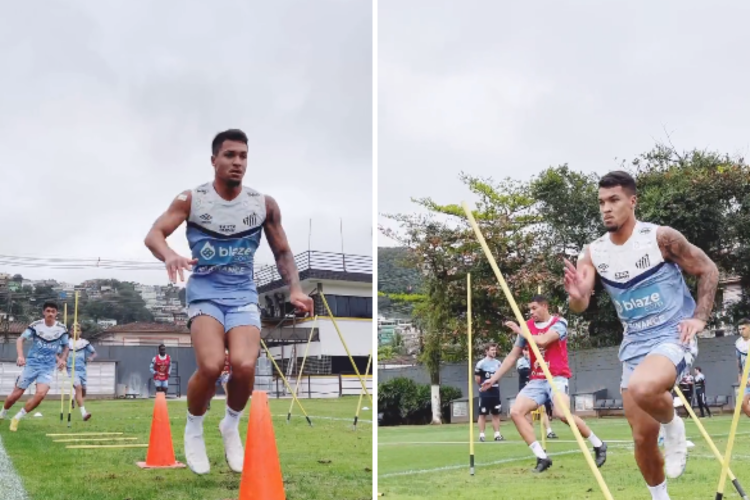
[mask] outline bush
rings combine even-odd
[[[378,405],[380,425],[386,426],[391,425],[419,425],[428,424],[432,421],[431,402],[431,386],[427,384],[418,384],[408,377],[398,377],[378,385]],[[450,402],[463,396],[461,390],[455,387],[441,386],[440,392],[442,411],[444,421],[449,415]]]

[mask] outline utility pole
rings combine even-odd
[[[8,343],[9,341],[9,337],[10,321],[12,305],[12,291],[8,288],[8,299],[7,303],[5,323],[4,327],[5,331],[5,342]]]

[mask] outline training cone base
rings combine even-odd
[[[239,500],[286,500],[281,469],[267,393],[263,391],[253,391],[249,414],[244,462],[239,491]]]
[[[154,406],[150,436],[146,460],[142,462],[136,462],[136,465],[142,469],[159,468],[157,469],[174,468],[182,468],[186,465],[176,461],[173,445],[166,399],[164,393],[160,392],[157,394]]]

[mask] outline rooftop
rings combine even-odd
[[[301,282],[307,279],[324,279],[372,283],[373,275],[373,266],[372,257],[368,256],[316,251],[308,251],[294,256]],[[284,281],[278,272],[277,265],[260,267],[255,274],[255,278],[259,293],[266,292],[284,286]]]

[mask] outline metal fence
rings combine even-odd
[[[373,274],[373,266],[372,257],[368,256],[318,251],[307,251],[295,256],[294,260],[300,274],[305,272],[314,270],[318,271],[339,272],[363,274]],[[276,266],[270,265],[257,269],[255,273],[255,279],[257,287],[262,287],[282,279]]]

